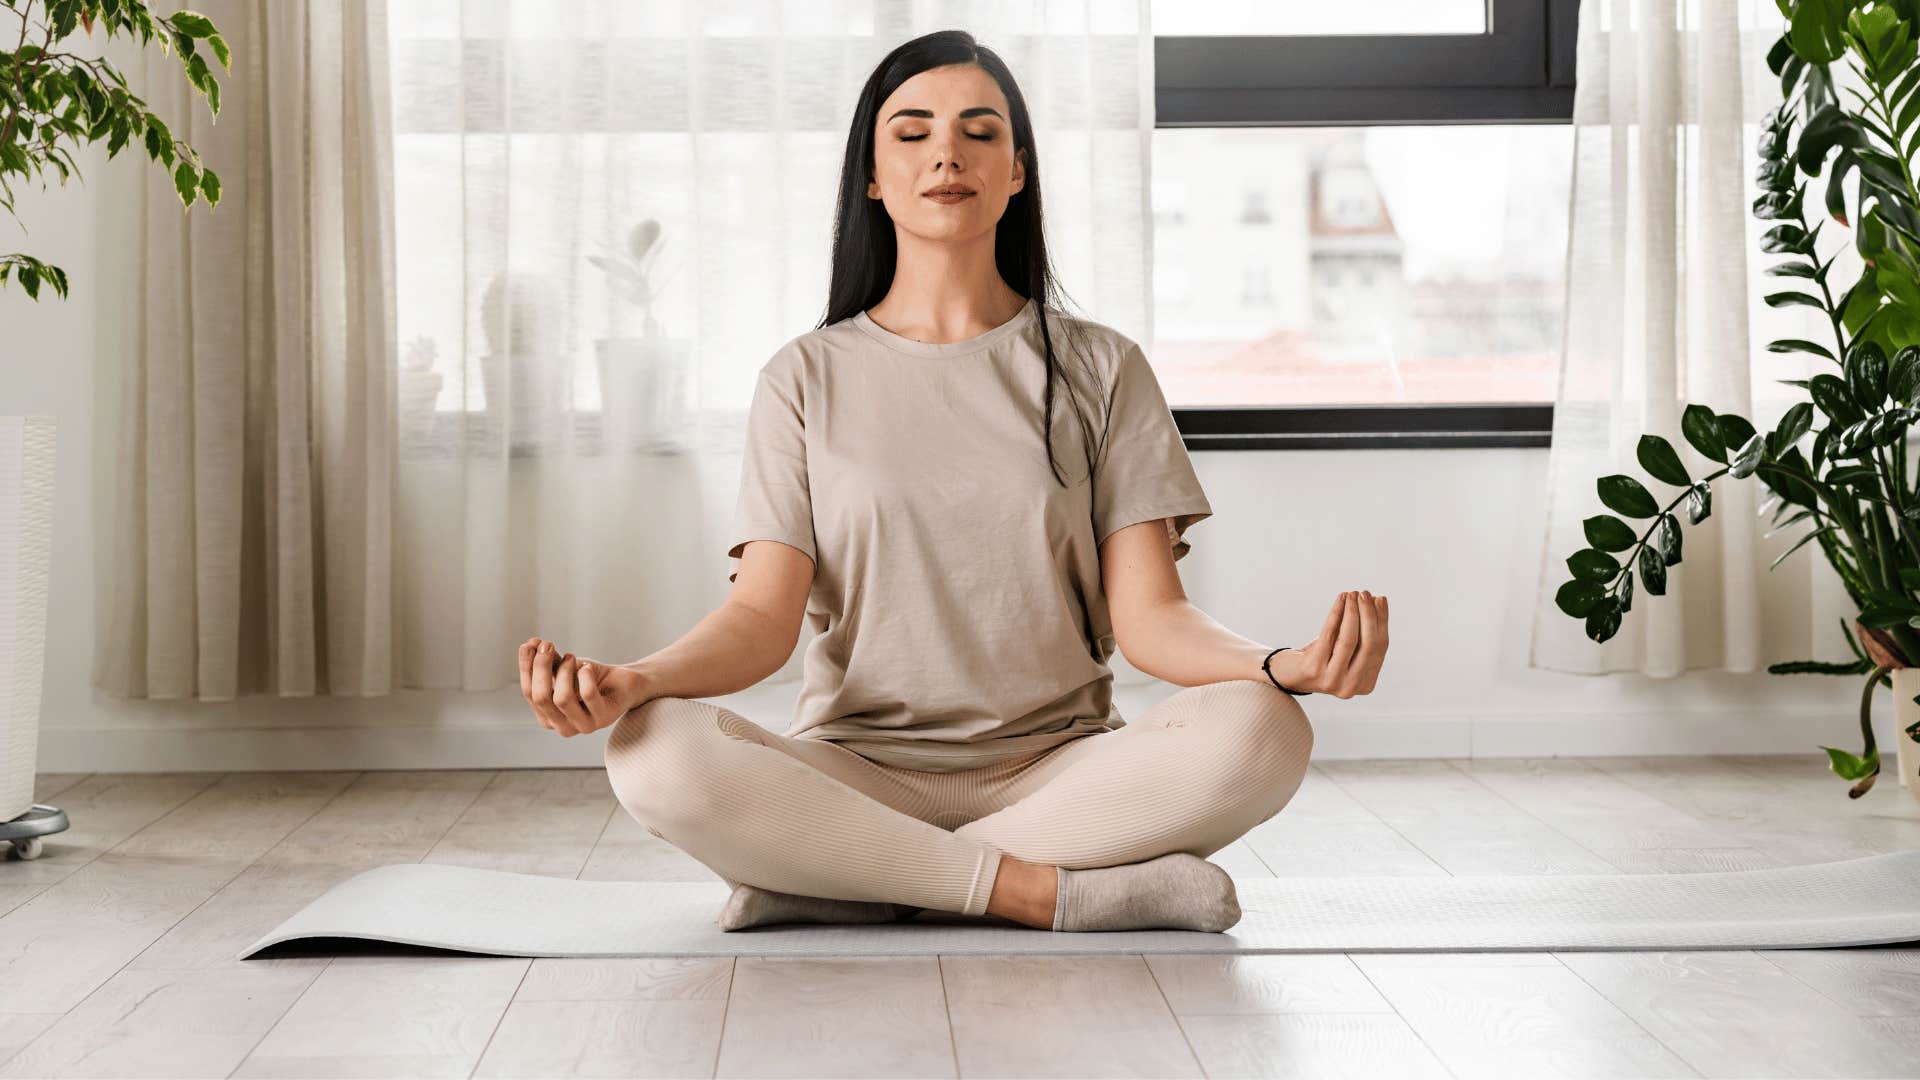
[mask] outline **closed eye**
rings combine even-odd
[[[973,134],[969,133],[969,137],[981,141],[993,141],[995,136],[991,134]],[[923,134],[911,136],[899,136],[897,141],[918,141],[927,137],[924,133]]]

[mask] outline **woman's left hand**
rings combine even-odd
[[[1325,694],[1344,699],[1373,692],[1388,645],[1388,599],[1363,590],[1343,592],[1333,603],[1319,636],[1305,646],[1275,654],[1269,666],[1280,683],[1290,689]]]

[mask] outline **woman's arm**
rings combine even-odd
[[[1170,550],[1165,519],[1151,519],[1115,530],[1100,547],[1103,581],[1118,647],[1129,663],[1146,674],[1177,685],[1188,686],[1238,679],[1267,682],[1260,663],[1272,648],[1232,632],[1191,603],[1185,594]],[[1280,666],[1284,652],[1272,663],[1277,677],[1286,680]]]
[[[751,687],[780,669],[796,646],[813,575],[813,561],[802,551],[781,542],[767,540],[746,543],[734,588],[724,603],[671,644],[647,656],[620,666],[633,674],[627,708],[658,696],[693,698],[724,695]]]
[[[1168,542],[1164,518],[1129,525],[1113,532],[1101,547],[1102,573],[1118,648],[1130,663],[1144,673],[1186,687],[1236,679],[1269,682],[1260,665],[1274,646],[1254,641],[1230,631],[1192,604],[1183,591]],[[1387,598],[1363,592],[1342,593],[1334,602],[1317,637],[1275,654],[1269,665],[1274,678],[1289,689],[1344,698],[1373,692],[1388,644]]]

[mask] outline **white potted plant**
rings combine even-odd
[[[561,428],[571,384],[558,333],[558,297],[551,283],[541,275],[520,271],[504,271],[493,276],[481,300],[482,323],[488,351],[481,359],[487,415],[504,429],[513,455],[537,453]]]
[[[1710,472],[1696,477],[1667,438],[1643,434],[1636,459],[1654,480],[1678,490],[1664,504],[1632,474],[1618,473],[1597,479],[1597,494],[1609,511],[1582,522],[1589,545],[1566,558],[1571,577],[1555,594],[1560,610],[1585,622],[1588,637],[1602,643],[1615,635],[1635,596],[1635,569],[1644,594],[1665,595],[1668,568],[1683,560],[1679,509],[1696,525],[1712,513],[1711,480],[1755,477],[1772,492],[1760,513],[1772,513],[1773,534],[1805,523],[1796,540],[1769,568],[1816,541],[1859,611],[1852,624],[1839,623],[1855,659],[1846,662],[1784,661],[1768,665],[1770,673],[1864,676],[1859,712],[1862,752],[1824,745],[1831,769],[1855,799],[1869,791],[1885,764],[1870,717],[1876,688],[1891,685],[1895,711],[1895,757],[1901,786],[1920,800],[1920,485],[1909,475],[1908,446],[1920,413],[1920,198],[1910,160],[1920,138],[1920,15],[1911,6],[1799,5],[1767,56],[1786,98],[1760,131],[1754,216],[1776,223],[1762,236],[1761,250],[1788,257],[1765,270],[1782,284],[1763,298],[1770,307],[1811,306],[1824,316],[1823,340],[1781,339],[1767,345],[1770,352],[1810,354],[1817,371],[1810,378],[1778,380],[1808,391],[1767,433],[1742,416],[1691,403],[1682,411],[1680,431]],[[1832,65],[1844,60],[1865,87],[1844,101]],[[1861,270],[1834,274],[1834,263],[1847,246],[1861,254]]]
[[[610,247],[606,255],[587,255],[589,261],[608,275],[609,288],[627,303],[613,318],[614,334],[596,341],[603,425],[608,453],[631,450],[654,454],[684,453],[683,434],[687,430],[689,409],[684,400],[690,351],[686,339],[667,337],[653,313],[653,303],[665,286],[652,280],[652,266],[664,248],[659,221],[649,218],[631,228],[623,250]],[[639,317],[639,335],[631,334],[635,312]]]
[[[132,92],[122,74],[94,48],[75,50],[70,38],[79,30],[90,36],[98,25],[109,41],[117,36],[176,55],[190,84],[217,117],[221,90],[214,66],[231,71],[231,50],[209,18],[187,9],[158,17],[143,0],[6,0],[9,15],[20,20],[21,33],[0,40],[0,69],[7,87],[0,94],[0,206],[18,221],[16,183],[57,179],[63,187],[79,173],[74,150],[105,141],[110,159],[129,146],[142,148],[165,172],[185,211],[201,200],[211,207],[219,202],[222,182],[187,141],[180,138]],[[0,415],[0,856],[10,849],[25,859],[40,855],[41,837],[67,829],[66,816],[56,808],[32,804],[45,644],[46,587],[51,556],[51,514],[56,422],[54,416]],[[15,283],[29,299],[39,301],[43,287],[65,300],[70,282],[65,271],[28,253],[0,251],[0,290]]]

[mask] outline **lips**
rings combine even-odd
[[[937,202],[948,204],[956,203],[972,197],[975,193],[968,191],[946,191],[937,190],[924,193],[924,197],[931,199]]]

